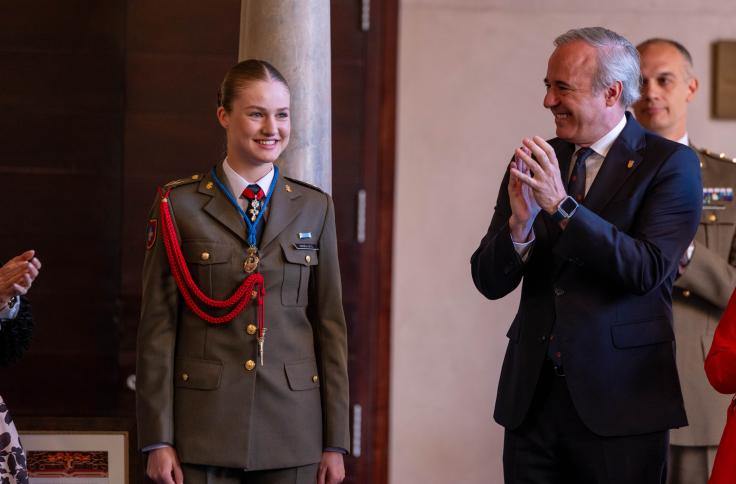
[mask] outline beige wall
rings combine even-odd
[[[690,136],[696,144],[736,156],[736,122],[709,119],[710,73],[710,43],[719,38],[735,37],[736,2],[729,0],[620,0],[614,3],[595,0],[546,1],[542,0],[402,0],[400,24],[399,88],[393,307],[390,478],[392,484],[501,483],[502,430],[491,418],[506,333],[519,301],[516,293],[500,301],[487,301],[474,289],[469,272],[469,258],[487,228],[505,164],[522,137],[537,134],[548,138],[554,135],[552,116],[541,107],[546,62],[555,36],[572,27],[602,25],[622,33],[635,43],[651,36],[669,36],[680,40],[692,51],[702,88],[690,111]]]

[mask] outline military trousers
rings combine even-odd
[[[315,484],[319,465],[315,464],[290,468],[255,471],[245,471],[240,469],[186,464],[182,464],[185,484]]]
[[[717,446],[680,446],[670,445],[668,465],[669,469],[667,484],[707,484],[710,475],[712,471],[717,450]]]

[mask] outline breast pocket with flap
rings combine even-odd
[[[283,306],[306,306],[308,302],[308,289],[311,267],[319,264],[317,247],[304,249],[298,248],[293,244],[281,241],[284,260],[284,270],[281,297]]]
[[[186,261],[195,282],[200,289],[207,295],[214,298],[223,298],[230,295],[225,293],[227,288],[223,287],[218,290],[218,285],[213,282],[222,278],[225,275],[217,273],[226,266],[223,265],[230,260],[231,250],[228,245],[224,243],[205,240],[185,240],[182,244],[182,253]],[[223,281],[220,281],[219,287],[223,285]]]

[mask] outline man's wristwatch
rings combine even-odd
[[[568,196],[562,200],[558,206],[556,212],[552,213],[552,218],[557,222],[571,218],[574,214],[578,208],[578,204],[573,197]]]

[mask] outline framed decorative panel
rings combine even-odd
[[[26,453],[28,473],[30,484],[129,484],[128,469],[128,431],[37,431],[20,431],[20,438]]]
[[[715,118],[730,119],[736,119],[736,40],[720,41],[714,43],[713,48],[714,59],[713,114]]]

